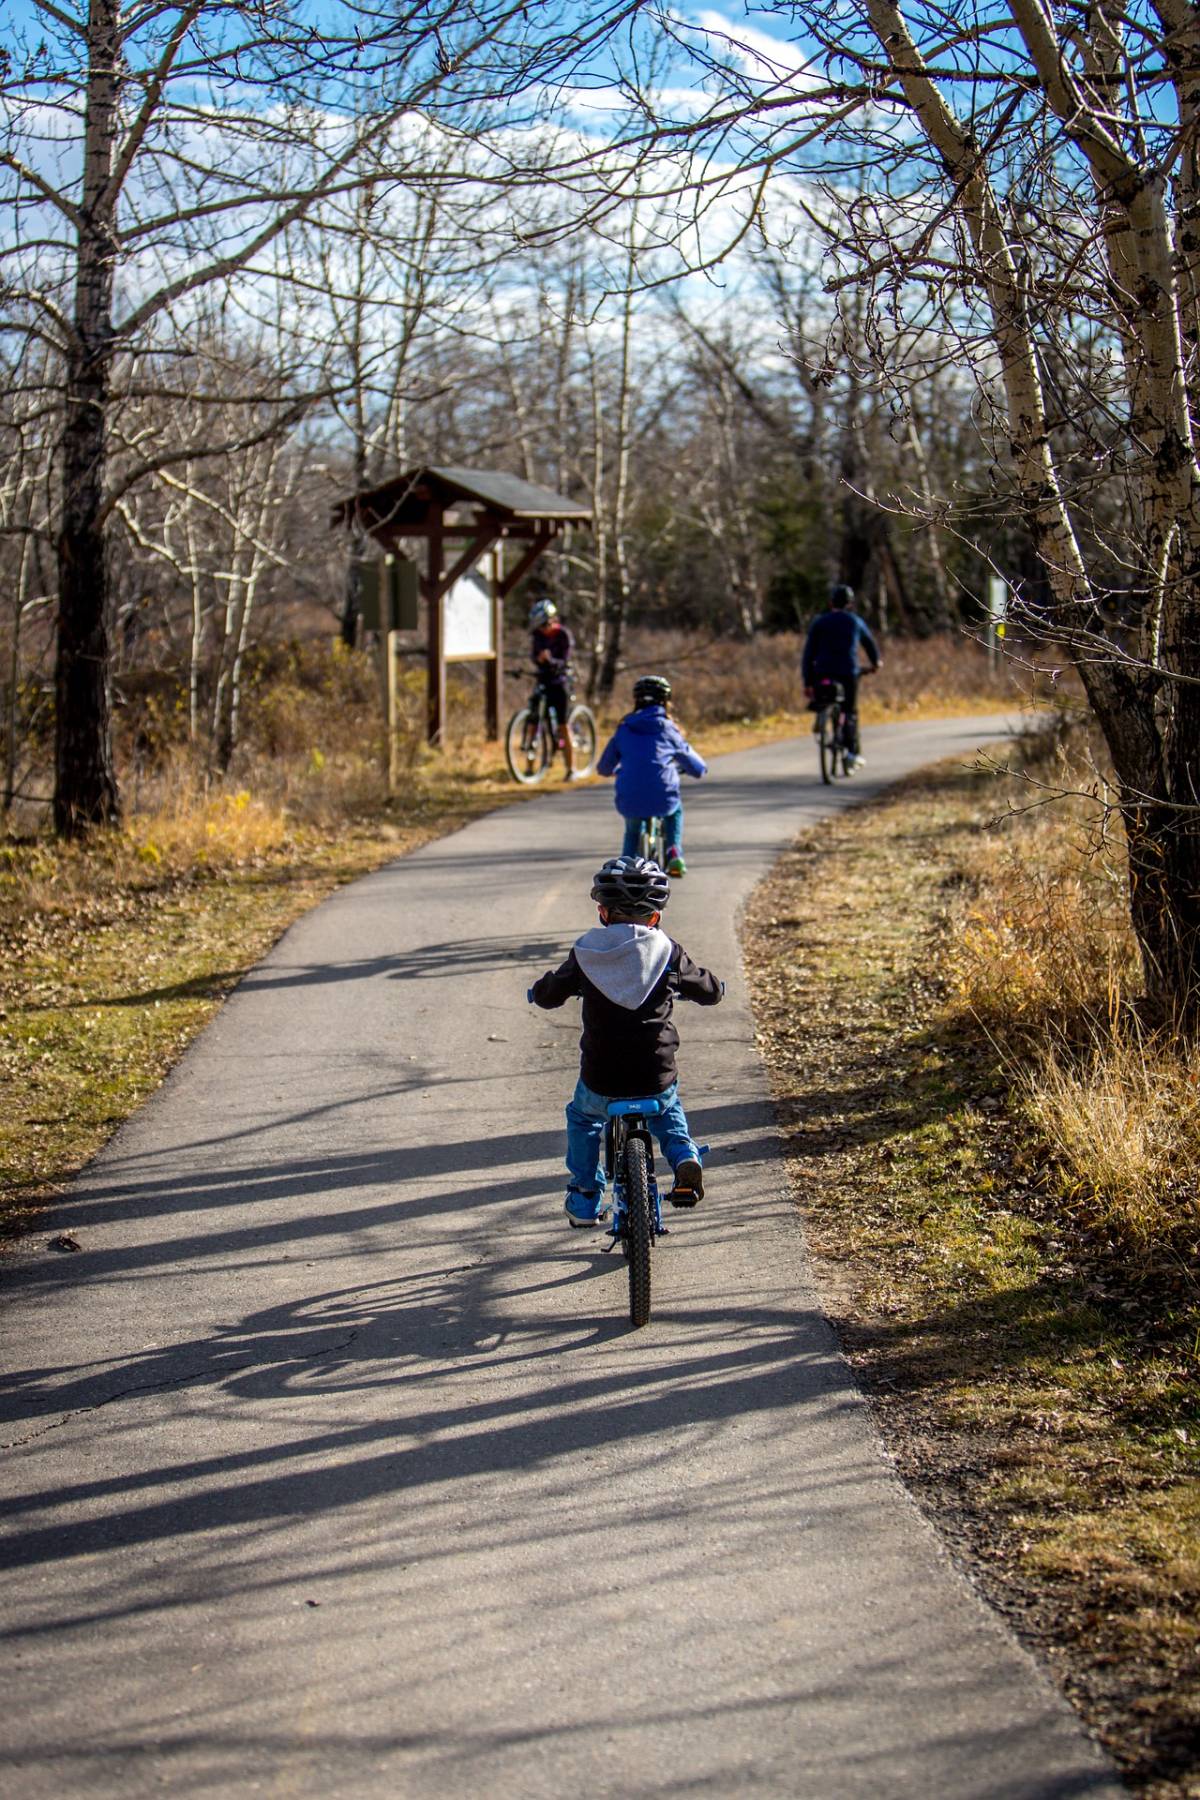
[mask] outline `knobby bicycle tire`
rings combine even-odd
[[[575,756],[574,765],[576,775],[582,777],[590,773],[596,757],[597,731],[594,715],[586,705],[580,703],[573,706],[568,713],[567,730],[573,744]]]
[[[524,785],[535,783],[543,779],[549,766],[551,751],[548,731],[530,707],[526,706],[512,715],[505,734],[505,750],[507,766],[513,779]]]
[[[625,1145],[625,1195],[631,1325],[635,1328],[643,1327],[651,1317],[651,1259],[652,1237],[649,1174],[646,1145],[640,1138],[631,1137]]]
[[[838,716],[836,707],[828,706],[821,709],[818,719],[818,741],[821,776],[824,784],[832,784],[838,772],[837,762],[838,754]]]

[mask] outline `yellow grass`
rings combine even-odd
[[[1096,1037],[1092,1051],[1081,1056],[1060,1044],[1044,1045],[1033,1070],[1017,1079],[1029,1118],[1054,1148],[1062,1169],[1066,1197],[1076,1199],[1101,1226],[1115,1230],[1140,1250],[1177,1241],[1200,1242],[1200,1059],[1175,1042],[1142,1042],[1135,1030],[1119,1026]]]
[[[974,839],[966,856],[948,958],[948,1012],[982,1023],[998,1048],[1025,1116],[1046,1144],[1059,1197],[1096,1226],[1115,1233],[1136,1252],[1161,1251],[1180,1259],[1200,1243],[1200,1058],[1194,1046],[1165,1034],[1149,1037],[1138,1024],[1139,960],[1130,927],[1123,867],[1097,829],[1100,814],[1082,802],[1064,801],[1057,806],[1016,813]],[[1029,760],[1040,778],[1052,770],[1069,783],[1071,762],[1040,745]]]

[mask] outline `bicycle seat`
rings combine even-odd
[[[609,1116],[620,1116],[632,1114],[656,1114],[663,1110],[660,1097],[652,1096],[643,1098],[615,1099],[608,1100],[606,1109]]]

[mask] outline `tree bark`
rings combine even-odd
[[[1200,795],[1197,791],[1197,748],[1200,744],[1200,684],[1174,683],[1172,730],[1164,739],[1157,713],[1162,678],[1118,663],[1096,662],[1079,666],[1090,702],[1104,735],[1118,781],[1119,806],[1126,834],[1130,915],[1142,962],[1147,1007],[1151,1022],[1200,1038]],[[1200,615],[1200,593],[1192,608],[1193,621]]]
[[[867,0],[867,15],[920,124],[956,185],[956,206],[967,225],[987,291],[1005,393],[1013,463],[1032,540],[1046,568],[1075,661],[1112,758],[1127,841],[1131,923],[1141,950],[1148,1007],[1155,1021],[1200,1037],[1200,590],[1195,573],[1200,562],[1200,474],[1189,412],[1172,232],[1161,170],[1138,164],[1071,74],[1041,0],[1013,0],[1012,13],[1052,110],[1091,169],[1101,205],[1131,417],[1142,451],[1136,480],[1141,562],[1150,602],[1140,612],[1130,656],[1097,625],[1096,596],[1058,475],[1037,358],[1026,274],[1018,265],[976,144],[946,103],[921,58],[896,0]],[[1110,56],[1105,10],[1093,13],[1098,70]],[[1195,24],[1194,14],[1176,8],[1181,23]]]
[[[112,0],[91,0],[87,33],[89,64],[85,121],[83,195],[79,231],[73,342],[68,353],[62,449],[62,517],[58,545],[59,604],[56,672],[55,829],[70,837],[118,818],[119,802],[112,757],[109,670],[109,594],[102,507],[107,451],[107,415],[113,351],[112,297],[115,254],[111,181],[117,127],[119,8]]]

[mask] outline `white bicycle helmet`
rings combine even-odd
[[[558,616],[558,609],[554,602],[547,598],[542,598],[532,604],[529,615],[529,625],[531,630],[536,630],[544,627]]]

